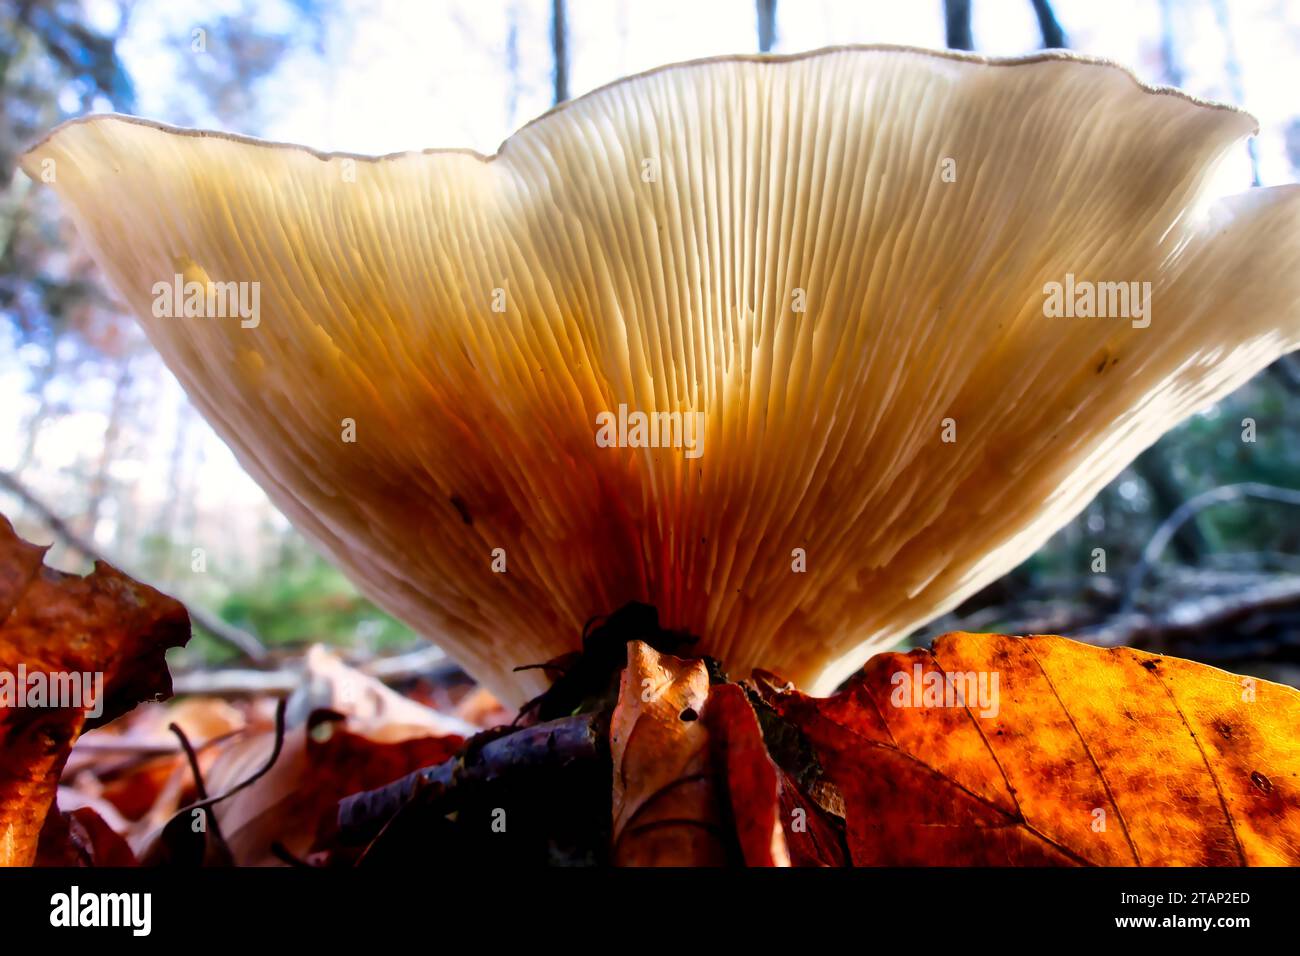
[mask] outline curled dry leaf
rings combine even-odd
[[[739,861],[748,866],[836,866],[845,863],[842,836],[828,817],[773,760],[758,719],[742,686],[734,684],[709,685],[705,664],[664,655],[639,642],[632,642],[610,731],[614,771],[614,862],[621,865],[697,865]]]
[[[1300,692],[1183,660],[1126,649],[1103,649],[1048,635],[1025,638],[958,633],[939,638],[931,650],[876,655],[839,694],[819,700],[792,690],[769,693],[769,702],[811,742],[828,780],[842,793],[851,859],[857,865],[995,865],[1034,864],[1167,865],[1294,865],[1300,863]]]
[[[613,769],[612,863],[624,866],[689,866],[722,865],[729,861],[719,793],[712,766],[709,729],[700,719],[709,695],[709,677],[703,660],[686,660],[657,652],[644,642],[628,642],[628,663],[621,679],[618,702],[611,717],[610,746]]]
[[[164,657],[166,649],[186,643],[190,634],[188,615],[179,603],[99,562],[89,576],[68,575],[43,566],[44,548],[22,541],[6,518],[0,515],[0,679],[7,679],[0,705],[0,865],[30,865],[35,859],[38,837],[55,794],[57,782],[72,745],[84,728],[107,722],[144,700],[170,697],[171,684]],[[102,674],[101,692],[93,707],[11,707],[10,697],[24,676],[91,675],[91,687]]]

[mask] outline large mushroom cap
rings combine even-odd
[[[1300,343],[1300,188],[1264,189],[1211,205],[1206,187],[1221,158],[1255,128],[1248,114],[1145,86],[1114,65],[1056,53],[1003,62],[896,48],[847,48],[788,58],[732,58],[673,66],[611,85],[551,112],[510,138],[495,157],[445,151],[361,159],[100,115],[63,126],[24,158],[29,174],[50,171],[90,247],[192,398],[279,507],[383,606],[437,641],[508,702],[539,689],[539,672],[510,673],[576,647],[584,622],[634,599],[657,605],[665,626],[691,631],[736,674],[758,664],[823,693],[878,647],[949,608],[1026,557],[1158,435]],[[1045,315],[1045,287],[1069,281],[1151,283],[1148,321]],[[179,273],[187,282],[259,282],[258,318],[170,317],[157,291]],[[699,449],[601,446],[598,415],[703,413]]]

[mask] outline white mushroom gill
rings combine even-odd
[[[736,675],[760,665],[823,693],[878,649],[956,604],[1030,554],[1148,444],[1300,343],[1300,187],[1265,189],[1211,204],[1208,184],[1221,159],[1255,128],[1248,114],[1144,86],[1116,66],[1058,53],[1003,62],[896,48],[846,48],[787,58],[732,58],[672,66],[613,84],[551,112],[511,137],[494,158],[448,150],[359,159],[104,116],[66,124],[24,157],[29,174],[48,170],[92,252],[195,402],[278,506],[380,604],[442,645],[508,703],[540,689],[540,673],[510,671],[577,647],[584,622],[634,599],[657,605],[664,625],[689,630]],[[259,284],[256,321],[158,307],[161,285],[182,281]],[[697,457],[682,447],[646,447],[635,415],[703,414]],[[1048,302],[1052,282],[1071,292],[1066,315]],[[1072,296],[1091,282],[1099,291],[1091,310]]]

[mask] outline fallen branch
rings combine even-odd
[[[1300,490],[1273,486],[1260,483],[1248,482],[1222,486],[1193,497],[1182,504],[1159,526],[1126,578],[1120,616],[1132,612],[1141,586],[1149,570],[1181,527],[1204,509],[1213,505],[1249,497],[1300,506]]]
[[[1205,657],[1203,636],[1211,635],[1221,639],[1225,631],[1241,628],[1258,615],[1273,617],[1290,612],[1300,613],[1300,577],[1290,576],[1263,583],[1244,592],[1227,595],[1211,595],[1173,604],[1158,614],[1126,613],[1117,615],[1091,631],[1078,633],[1079,639],[1106,646],[1124,645],[1166,651],[1179,645],[1197,645],[1196,657]],[[1226,653],[1218,659],[1238,659]],[[1251,656],[1239,648],[1241,658]]]
[[[107,559],[93,545],[78,534],[46,504],[39,499],[11,474],[0,470],[0,486],[12,493],[39,516],[55,535],[71,548],[92,561],[108,564],[137,580],[144,581],[144,577],[129,572],[118,562]],[[193,623],[197,624],[217,640],[240,651],[249,658],[256,661],[266,660],[268,654],[266,648],[252,635],[227,623],[211,613],[188,602],[183,602]]]
[[[284,697],[290,694],[302,683],[303,671],[300,665],[276,670],[232,669],[200,670],[176,674],[173,678],[173,692],[178,695],[200,695],[225,697],[256,696]],[[440,648],[430,646],[353,665],[361,672],[390,684],[420,677],[436,680],[448,678],[464,673],[459,665],[449,659]]]
[[[463,753],[440,764],[419,770],[381,788],[352,795],[340,801],[338,819],[343,842],[359,845],[373,838],[417,793],[431,801],[444,800],[461,788],[491,783],[508,774],[542,768],[553,769],[596,759],[604,753],[606,745],[604,715],[585,713],[519,729],[475,747],[472,741]]]

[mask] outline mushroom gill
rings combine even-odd
[[[380,604],[440,644],[508,703],[541,689],[539,672],[510,672],[576,648],[585,621],[636,599],[657,606],[664,626],[690,631],[735,674],[760,665],[822,694],[877,649],[948,609],[1028,556],[1159,435],[1300,343],[1300,187],[1265,188],[1215,202],[1210,181],[1222,158],[1256,127],[1248,114],[1143,85],[1112,64],[1056,53],[1007,62],[897,48],[845,48],[786,58],[737,57],[671,66],[619,82],[556,109],[514,134],[492,158],[454,150],[361,158],[99,115],[64,125],[24,157],[28,174],[51,178],[89,247],[194,401],[279,508]],[[1088,317],[1047,305],[1052,282],[1068,289],[1137,282],[1127,314]],[[164,290],[256,282],[256,313],[214,318],[209,300],[188,317]],[[693,451],[637,432],[637,414],[704,423]]]

